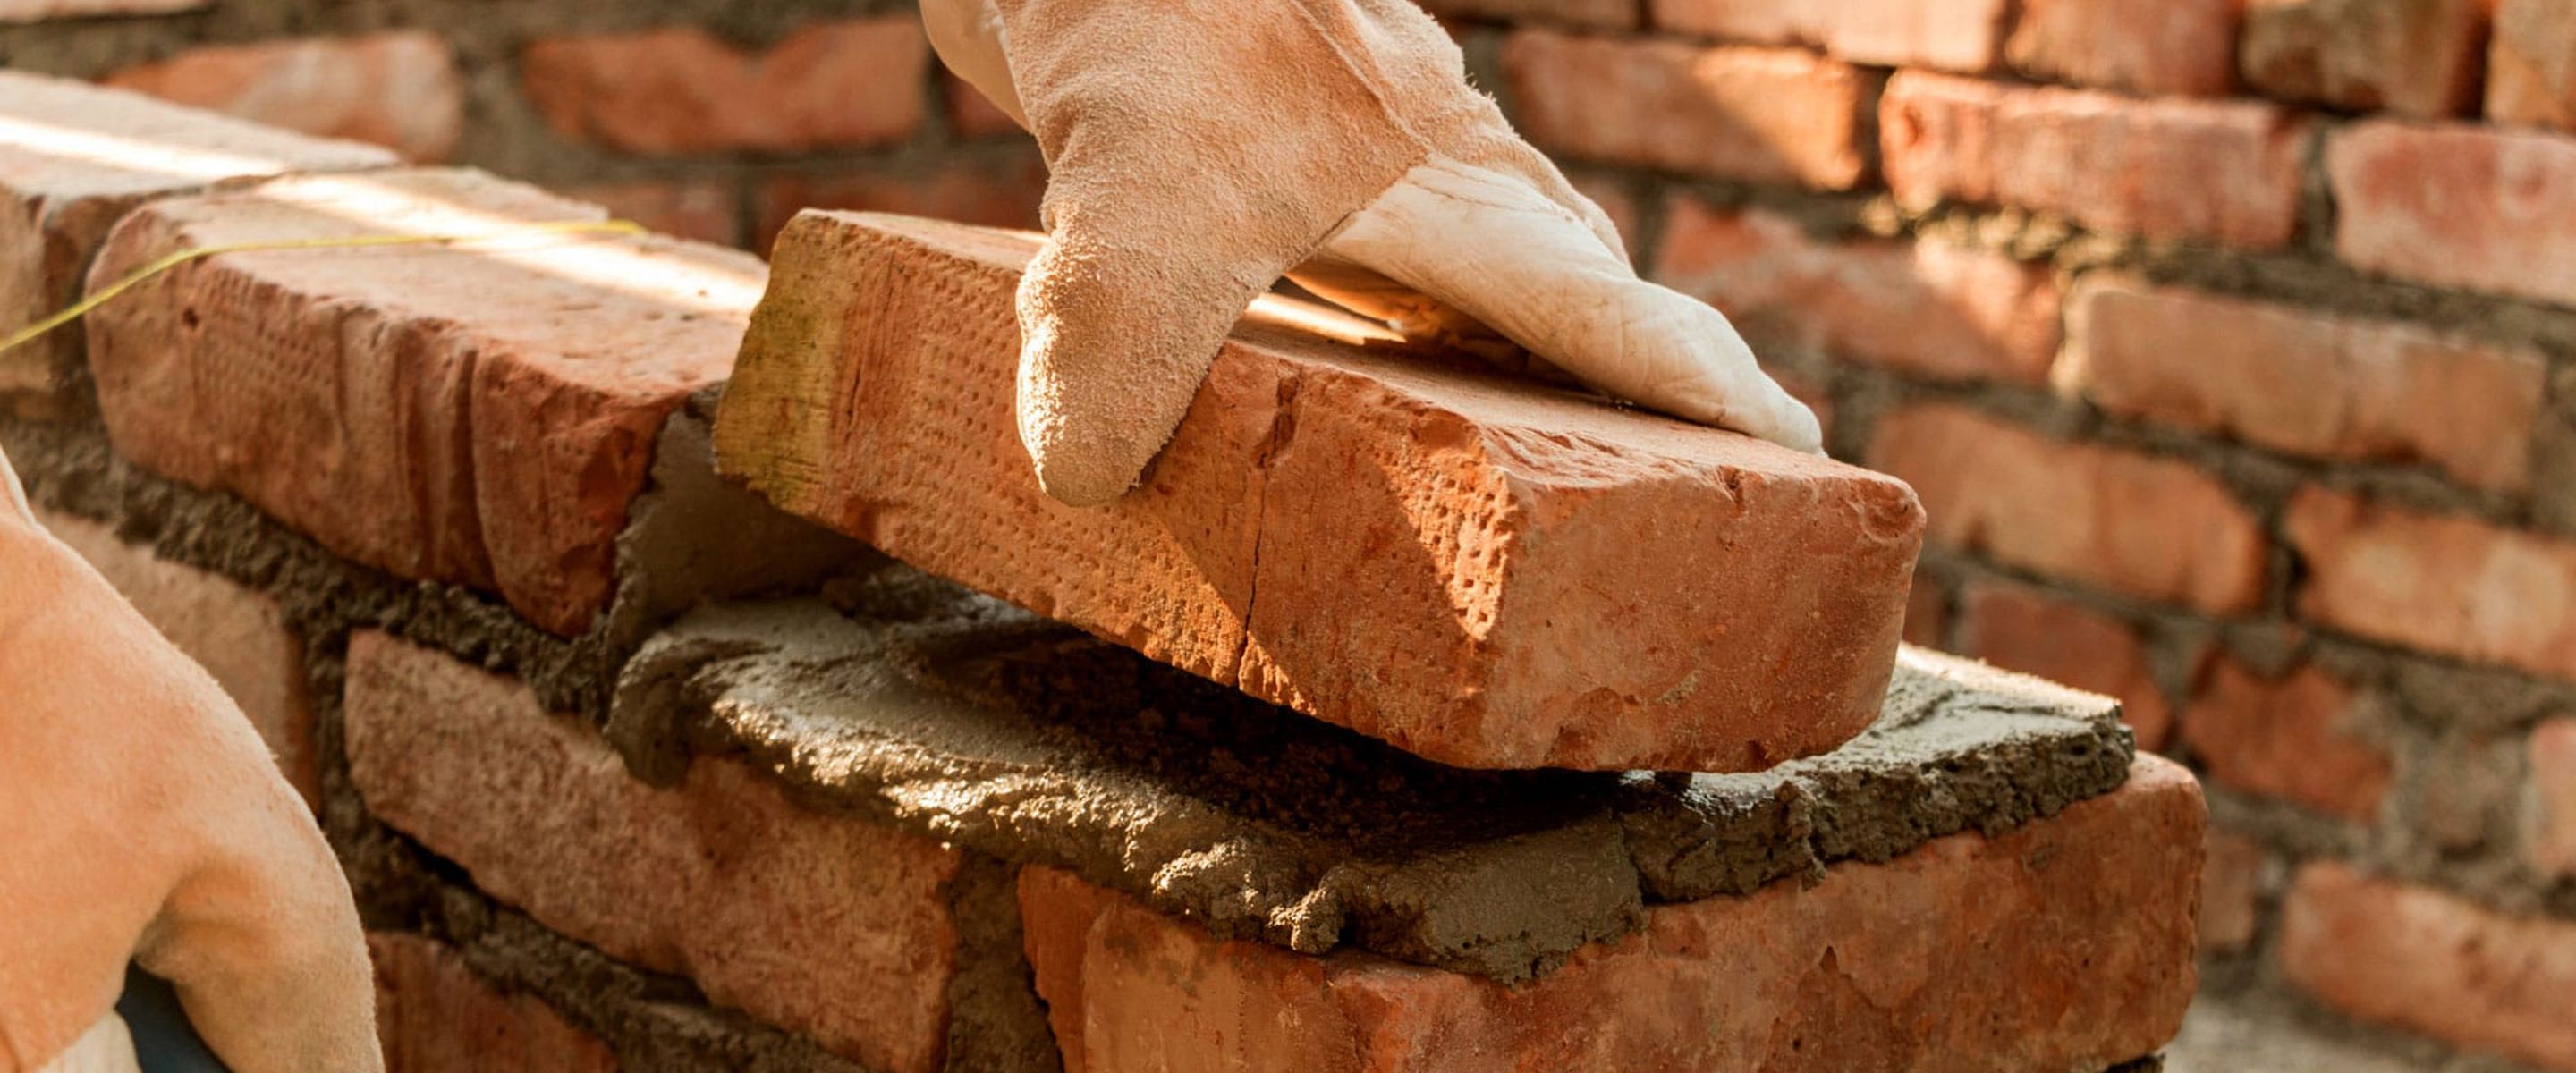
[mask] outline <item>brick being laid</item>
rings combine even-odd
[[[1190,671],[1450,765],[1491,768],[1748,770],[1832,749],[1871,723],[1888,684],[1924,516],[1911,491],[1893,478],[1563,392],[1502,380],[1306,306],[1264,299],[1227,344],[1178,432],[1135,492],[1104,510],[1066,508],[1043,495],[1014,432],[1012,383],[1019,345],[1011,298],[1034,242],[1022,235],[883,216],[812,213],[788,227],[716,425],[719,468],[790,512],[870,542],[903,559]]]

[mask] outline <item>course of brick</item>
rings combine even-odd
[[[1296,331],[1286,314],[1259,313],[1218,358],[1195,405],[1139,490],[1104,510],[1067,509],[1039,489],[1014,431],[1012,384],[1019,351],[1012,298],[1032,240],[885,217],[814,215],[790,225],[716,428],[719,466],[777,504],[927,569],[1135,647],[1147,655],[1449,764],[1490,768],[1750,770],[1833,748],[1868,724],[1885,689],[1923,519],[1910,491],[1887,478],[1733,435],[1433,366],[1433,355],[1383,357]],[[1663,565],[1687,548],[1689,570]]]

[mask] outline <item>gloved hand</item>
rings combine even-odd
[[[1017,293],[1023,344],[1018,376],[1018,427],[1045,490],[1068,504],[1100,504],[1125,493],[1172,434],[1237,317],[1284,274],[1324,297],[1418,335],[1473,334],[1487,327],[1602,392],[1690,420],[1735,429],[1810,452],[1821,445],[1816,418],[1759,370],[1748,347],[1715,309],[1638,278],[1607,218],[1511,130],[1492,101],[1466,85],[1462,53],[1429,17],[1403,0],[924,0],[929,39],[947,65],[1035,134],[1051,172],[1043,209],[1048,238]]]
[[[350,890],[307,807],[278,771],[250,723],[213,680],[156,632],[96,571],[39,526],[5,457],[0,457],[0,832],[0,1073],[131,1059],[112,1011],[131,961],[172,982],[194,1026],[234,1073],[373,1073],[383,1068],[375,1037],[370,967]]]

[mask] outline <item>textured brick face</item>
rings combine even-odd
[[[2235,82],[2235,36],[2242,0],[2022,0],[2020,16],[2007,48],[2013,67],[2038,77],[2145,94],[2214,95],[2227,93]]]
[[[1817,887],[1780,883],[1749,896],[1652,907],[1644,934],[1580,951],[1566,967],[1519,988],[1365,957],[1311,958],[1252,943],[1226,942],[1048,868],[1024,870],[1021,891],[1029,954],[1072,1073],[1218,1068],[1287,1073],[1400,1073],[1493,1068],[1715,1073],[1865,1070],[2009,1073],[2101,1068],[2152,1052],[2174,1033],[2194,986],[2192,905],[2205,822],[2197,789],[2178,767],[2147,756],[2124,789],[1991,840],[1969,834],[1940,840],[1885,865],[1837,865]]]
[[[1801,44],[1819,47],[1841,59],[1866,64],[1979,72],[1995,64],[2009,7],[2003,0],[1648,0],[1658,29],[1767,44]]]
[[[915,16],[814,24],[753,55],[694,28],[661,30],[631,35],[548,39],[529,46],[521,60],[524,90],[550,124],[562,134],[632,153],[664,155],[733,151],[790,152],[886,145],[907,140],[927,116],[922,90],[930,51]]]
[[[2305,125],[2282,107],[2242,100],[2138,99],[2097,92],[2013,85],[1905,71],[1891,79],[1881,103],[1880,133],[1886,182],[1901,204],[1926,209],[1946,200],[2018,207],[2051,213],[2102,231],[2260,247],[2285,246],[2295,233]]]
[[[2576,544],[2494,527],[2464,518],[2419,514],[2320,489],[2307,489],[2294,499],[2285,520],[2285,533],[2308,567],[2297,605],[2304,616],[2331,627],[2420,650],[2510,666],[2563,678],[2576,678]]]
[[[1796,221],[1767,212],[1721,213],[1686,195],[1671,202],[1656,272],[1658,281],[1711,303],[1725,313],[1763,354],[1780,345],[1798,346],[1901,371],[1944,379],[2039,383],[2057,354],[2059,338],[2059,294],[2046,266],[2020,263],[1995,253],[1930,243],[1912,244],[1874,239],[1828,241],[1811,238]]]
[[[2558,1069],[2576,1069],[2576,1017],[2570,1017],[2571,996],[2576,996],[2576,921],[2506,916],[2443,893],[2370,878],[2342,862],[2320,861],[2301,868],[2284,903],[2279,955],[2287,978],[2328,1005],[2349,1014]]]
[[[1454,765],[1741,770],[1832,747],[1874,719],[1892,662],[1922,518],[1910,492],[1886,478],[1732,435],[1435,366],[1432,355],[1378,358],[1293,329],[1266,303],[1217,359],[1190,412],[1140,489],[1104,509],[1069,509],[1040,492],[1014,431],[1012,380],[1019,350],[1011,297],[1031,244],[1017,238],[917,221],[808,214],[789,229],[717,427],[719,465],[786,509],[866,540],[908,561],[1129,645],[1153,657]]]
[[[102,408],[119,451],[147,468],[192,484],[235,492],[339,554],[404,576],[499,590],[520,613],[559,633],[583,630],[612,594],[616,536],[646,477],[654,435],[687,394],[724,376],[761,285],[761,267],[748,256],[665,239],[543,239],[504,250],[424,247],[243,253],[202,260],[92,315],[88,341]],[[172,249],[230,242],[394,234],[485,234],[538,222],[600,219],[601,210],[470,172],[437,171],[274,183],[236,192],[158,202],[128,220],[100,258],[96,276],[110,279]]]
[[[2463,125],[2431,126],[2372,120],[2343,127],[2327,140],[2326,173],[2337,204],[2336,250],[2357,268],[2439,286],[2456,287],[2562,303],[2576,302],[2576,259],[2564,255],[2576,242],[2576,139]]]
[[[314,140],[164,104],[137,94],[0,71],[0,324],[14,330],[71,303],[80,293],[83,272],[119,217],[146,198],[198,189],[222,181],[308,171],[337,171],[392,164],[391,155],[372,147]],[[81,353],[77,329],[55,332],[0,357],[0,405],[51,410],[66,374]]]
[[[2058,370],[2056,381],[2108,410],[2236,438],[2285,453],[2354,461],[2428,462],[2466,484],[2516,492],[2528,483],[2532,433],[2544,399],[2546,363],[2538,352],[2453,339],[2401,322],[2364,319],[2111,278],[2086,278],[2070,302],[2068,359]]]
[[[1859,184],[1869,169],[1860,143],[1872,77],[1857,68],[1797,50],[1730,46],[1698,47],[1674,41],[1582,37],[1542,30],[1515,32],[1504,47],[1503,69],[1523,134],[1550,154],[1713,177],[1844,190]]]
[[[942,889],[959,867],[958,853],[932,842],[856,820],[801,810],[750,768],[730,760],[700,760],[676,788],[663,791],[634,780],[597,734],[542,709],[526,686],[374,632],[350,640],[345,713],[351,777],[373,813],[469,871],[478,887],[551,927],[628,962],[694,979],[715,1003],[733,1006],[882,1070],[923,1073],[939,1070],[958,943]]]
[[[2387,110],[2420,118],[2458,115],[2477,101],[2486,21],[2484,0],[2253,0],[2246,9],[2241,68],[2254,89],[2266,95],[2321,103],[2359,111]]]
[[[2336,817],[2365,823],[2376,819],[2391,780],[2392,760],[2385,744],[2374,739],[2376,697],[2358,691],[2311,665],[2274,680],[2258,677],[2232,659],[2220,658],[2183,719],[2183,740],[2205,762],[2211,782],[2238,790],[2288,800]]]
[[[321,38],[186,50],[165,61],[117,71],[106,80],[108,84],[298,132],[383,145],[414,161],[443,161],[462,133],[464,104],[461,80],[451,48],[438,36],[420,31],[348,38]]]
[[[2014,424],[1948,404],[1917,404],[1883,418],[1869,452],[1871,464],[1909,482],[1921,496],[1930,519],[1930,540],[2007,563],[2137,596],[2225,615],[2253,608],[2261,597],[2268,543],[2250,513],[2214,478],[2181,462],[2100,447],[2054,441]]]
[[[2139,749],[2160,749],[2172,725],[2172,707],[2153,676],[2143,637],[2134,625],[2022,587],[1984,582],[1968,590],[1956,650],[2006,668],[2120,699],[2124,721],[2134,728]]]
[[[575,1027],[534,996],[507,994],[478,978],[454,950],[432,939],[410,934],[370,933],[366,942],[375,967],[378,1029],[388,1073],[487,1073],[504,1069],[551,1073],[616,1073],[616,1057],[603,1042]]]

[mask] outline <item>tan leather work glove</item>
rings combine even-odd
[[[162,637],[93,568],[40,527],[6,458],[0,455],[0,1073],[44,1068],[107,1069],[132,1057],[112,1012],[131,961],[172,983],[196,1030],[234,1073],[375,1073],[383,1068],[374,1031],[371,971],[350,890],[317,825],[243,714],[209,676]]]
[[[1101,504],[1124,494],[1171,435],[1237,317],[1284,274],[1330,299],[1414,334],[1471,335],[1487,327],[1602,392],[1690,420],[1735,429],[1810,452],[1821,446],[1817,420],[1759,369],[1748,347],[1715,309],[1638,278],[1607,218],[1511,129],[1493,102],[1465,83],[1463,57],[1447,35],[1408,0],[924,0],[928,36],[947,65],[1035,133],[1051,173],[1043,209],[1048,238],[1017,294],[1023,346],[1018,377],[1018,424],[1043,488],[1068,504]]]

